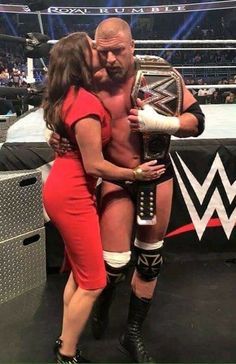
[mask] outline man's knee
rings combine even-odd
[[[145,281],[151,281],[157,278],[160,272],[161,266],[163,262],[162,253],[163,244],[163,240],[158,241],[155,243],[146,243],[136,239],[134,243],[134,247],[136,256],[136,269],[141,279]]]
[[[125,280],[129,268],[129,264],[131,256],[131,252],[129,251],[120,253],[104,251],[103,254],[105,262],[107,274],[108,283],[112,285],[115,285]]]

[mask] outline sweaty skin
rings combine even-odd
[[[129,122],[127,118],[129,111],[132,106],[130,96],[134,78],[130,77],[122,87],[113,88],[112,86],[105,91],[103,90],[99,92],[99,96],[107,109],[111,112],[112,120],[112,137],[111,141],[104,152],[105,156],[113,163],[122,166],[133,168],[140,164],[140,152],[141,148],[140,144],[141,138],[140,133],[131,133]]]
[[[128,119],[129,111],[133,106],[131,102],[131,93],[135,78],[134,42],[129,28],[121,28],[119,21],[110,19],[106,24],[95,33],[95,42],[97,50],[100,56],[101,64],[104,66],[105,70],[97,72],[96,76],[98,89],[100,88],[98,95],[103,102],[106,108],[110,111],[112,118],[112,140],[106,151],[106,157],[118,165],[133,168],[137,166],[140,162],[141,142],[141,137],[140,133],[132,133]],[[186,114],[180,116],[180,132],[175,134],[182,137],[191,135],[197,133],[196,118],[192,115]],[[184,100],[183,111],[196,101],[193,96],[183,84],[184,91],[183,100]],[[193,120],[189,122],[189,118]]]
[[[106,150],[106,158],[117,165],[135,168],[140,162],[142,136],[140,132],[132,132],[128,118],[130,111],[134,106],[131,102],[131,92],[134,82],[135,72],[134,43],[129,25],[121,19],[115,18],[108,18],[101,22],[96,29],[95,38],[96,45],[102,64],[110,78],[106,79],[106,73],[101,71],[95,76],[99,78],[99,84],[100,90],[98,94],[105,106],[111,112],[112,122],[112,138]],[[135,220],[135,206],[127,188],[116,183],[103,181],[101,185],[100,214],[100,225],[103,248],[105,253],[104,257],[108,267],[107,271],[115,266],[113,261],[118,257],[123,262],[120,271],[123,275],[127,260],[122,258],[124,253],[128,256],[131,249],[132,240],[135,234],[135,243],[141,247],[149,257],[160,258],[160,254],[170,217],[173,188],[172,168],[168,168],[156,185],[156,225],[135,225],[135,232],[132,227]],[[146,280],[145,269],[138,271],[138,265],[142,258],[140,253],[131,281],[131,296],[127,323],[123,335],[120,340],[121,345],[130,355],[134,362],[143,363],[154,362],[145,349],[141,335],[137,334],[141,332],[141,326],[146,317],[154,292],[157,281],[158,271],[153,280]],[[104,312],[109,310],[111,304],[112,294],[108,306],[107,296],[108,292],[113,292],[112,286],[108,284],[98,301],[96,313],[93,317],[94,336],[101,337],[104,331]],[[178,116],[179,128],[174,135],[179,137],[198,136],[198,120],[193,114],[184,113]],[[183,84],[184,93],[183,112],[197,100],[189,92]]]
[[[101,61],[105,68],[103,82],[99,79],[98,90],[100,88],[98,95],[103,102],[106,108],[110,111],[112,118],[112,139],[110,144],[106,150],[105,155],[113,162],[121,166],[125,165],[134,168],[140,163],[140,134],[131,132],[129,122],[127,118],[129,111],[132,107],[130,94],[134,83],[135,66],[133,54],[134,52],[134,43],[131,38],[130,34],[125,34],[115,29],[115,23],[112,31],[105,27],[104,31],[96,35],[96,43],[97,49],[100,55]],[[99,73],[94,77],[99,77]]]
[[[112,162],[118,165],[133,168],[137,166],[140,162],[142,137],[140,133],[132,132],[129,124],[128,117],[130,109],[134,106],[131,102],[131,92],[135,78],[134,42],[129,28],[121,24],[120,20],[110,18],[103,22],[102,27],[98,27],[95,36],[96,47],[100,56],[101,64],[106,69],[98,71],[95,75],[99,92],[98,95],[111,114],[112,120],[112,138],[109,144],[106,148],[105,157]],[[118,252],[129,251],[130,245],[134,215],[134,206],[128,195],[119,186],[103,181],[102,188],[102,210],[100,223],[103,245],[103,249],[109,251]],[[163,239],[168,225],[171,208],[172,193],[174,180],[170,179],[157,186],[157,225],[137,226],[136,235],[137,238],[148,243],[152,243]],[[191,114],[185,113],[179,117],[180,121],[180,130],[175,134],[178,136],[190,136],[197,135],[197,120],[195,116]],[[155,282],[145,282],[145,285],[137,278],[132,282],[132,286],[138,296],[145,297],[152,297]],[[197,101],[184,86],[184,96],[183,111]],[[138,285],[136,281],[140,281]]]
[[[140,164],[141,146],[141,133],[133,133],[130,128],[130,125],[128,120],[129,110],[133,107],[130,96],[134,82],[135,76],[131,75],[125,82],[115,87],[113,83],[104,72],[103,77],[103,83],[99,83],[100,86],[106,84],[106,90],[100,90],[98,93],[99,98],[102,100],[106,108],[110,111],[112,118],[112,138],[104,153],[106,157],[113,163],[123,167],[133,168]],[[183,100],[184,100],[183,109],[187,109],[195,100],[193,96],[184,85],[183,89],[184,93]],[[181,115],[181,118],[186,118],[189,114]]]

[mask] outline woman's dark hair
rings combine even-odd
[[[81,86],[88,90],[93,90],[93,81],[91,65],[92,65],[92,53],[86,32],[76,32],[60,39],[53,47],[50,52],[50,56],[45,91],[42,106],[44,110],[44,118],[49,129],[59,132],[64,130],[61,115],[62,104],[67,93],[70,87],[74,86],[77,91]]]

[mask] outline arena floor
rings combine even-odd
[[[236,269],[234,254],[228,260],[222,253],[213,257],[207,255],[196,260],[181,258],[181,253],[177,261],[169,258],[167,254],[151,311],[144,325],[144,330],[147,346],[158,363],[236,363],[236,314],[235,307],[236,293],[235,289]],[[53,362],[52,348],[53,342],[60,330],[61,304],[62,292],[66,276],[55,274],[49,274],[46,286],[35,289],[12,300],[0,305],[0,341],[1,363],[49,363]],[[83,351],[93,362],[108,363],[127,363],[131,361],[118,350],[118,338],[126,319],[129,291],[128,283],[119,287],[119,294],[112,308],[112,316],[108,330],[103,340],[99,341],[93,339],[89,324],[82,338],[82,345]]]
[[[206,119],[205,120],[205,130],[199,138],[202,139],[213,139],[232,138],[236,138],[236,104],[207,104],[205,105],[201,105],[202,110],[205,114]],[[179,139],[173,137],[173,139]]]

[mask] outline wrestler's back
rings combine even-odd
[[[137,166],[140,162],[140,133],[131,133],[129,123],[127,117],[132,106],[130,96],[133,84],[133,78],[130,78],[126,83],[116,88],[113,83],[111,88],[107,87],[106,90],[99,91],[99,96],[106,108],[110,111],[112,119],[112,137],[104,153],[109,160],[115,164],[126,167],[133,168]]]

